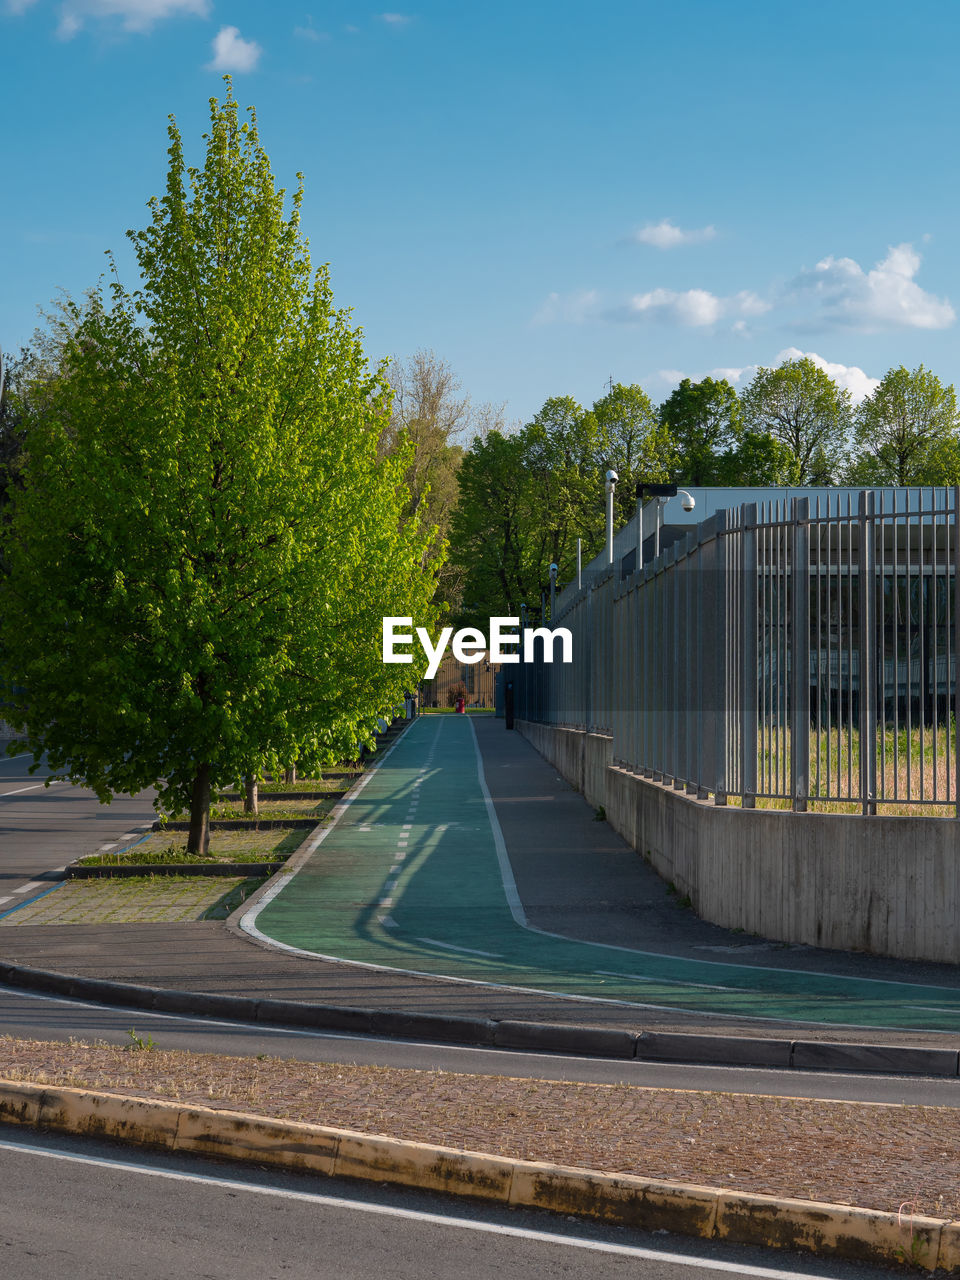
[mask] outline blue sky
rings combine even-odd
[[[743,387],[754,367],[802,350],[823,360],[857,399],[892,365],[925,363],[947,381],[960,381],[957,128],[960,7],[951,0],[837,0],[796,5],[748,0],[612,0],[460,4],[450,0],[423,0],[402,9],[378,10],[353,3],[257,4],[247,0],[0,0],[4,178],[0,207],[0,348],[29,339],[37,313],[62,288],[78,296],[104,270],[103,250],[114,248],[128,284],[134,283],[123,231],[146,223],[145,200],[163,190],[167,113],[176,114],[191,159],[199,159],[209,96],[222,93],[221,73],[231,70],[239,101],[257,106],[262,138],[282,185],[306,175],[305,224],[315,262],[330,262],[336,302],[353,309],[372,359],[431,347],[452,366],[475,401],[506,402],[507,420],[528,420],[548,396],[568,394],[589,405],[608,381],[640,382],[657,402],[683,377],[723,372]]]

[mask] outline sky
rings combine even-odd
[[[351,308],[372,361],[430,349],[449,363],[474,401],[503,405],[507,423],[526,422],[550,396],[570,395],[588,407],[613,382],[640,383],[657,403],[684,377],[726,376],[742,390],[757,367],[807,353],[861,400],[890,367],[927,365],[946,382],[960,382],[957,335],[960,294],[958,130],[960,7],[954,0],[808,0],[801,6],[769,0],[557,0],[419,1],[389,12],[347,1],[264,4],[246,0],[0,0],[0,100],[4,120],[0,201],[0,350],[25,343],[60,290],[79,298],[105,269],[104,251],[114,250],[125,284],[137,284],[125,231],[147,224],[146,200],[164,189],[168,114],[176,116],[190,162],[200,162],[209,100],[230,72],[240,104],[257,108],[261,137],[280,186],[305,175],[304,225],[315,264],[329,262],[336,303]]]

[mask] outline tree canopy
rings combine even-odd
[[[671,436],[677,455],[677,464],[673,472],[678,483],[698,486],[718,483],[722,457],[735,450],[742,436],[742,420],[740,402],[734,389],[726,379],[715,380],[708,377],[696,383],[685,377],[660,408],[660,418]]]
[[[911,372],[902,365],[887,372],[876,389],[858,405],[855,417],[855,437],[859,458],[851,477],[866,483],[906,485],[941,482],[945,471],[944,452],[955,452],[958,426],[958,413],[954,387],[943,385],[938,377],[921,366]]]
[[[302,179],[288,211],[259,139],[254,112],[242,123],[228,82],[226,101],[212,99],[203,168],[187,168],[177,125],[171,118],[168,180],[145,229],[129,233],[140,271],[139,287],[129,293],[116,277],[92,291],[86,305],[67,304],[70,323],[58,377],[43,388],[23,439],[22,480],[2,539],[7,572],[0,582],[0,659],[5,687],[22,689],[9,716],[38,760],[44,751],[55,774],[91,785],[103,799],[158,782],[165,807],[191,810],[190,848],[206,846],[210,792],[241,777],[353,750],[415,673],[380,661],[380,625],[383,614],[415,615],[420,625],[434,625],[435,557],[426,552],[430,534],[405,513],[407,449],[383,456],[378,445],[390,412],[390,391],[381,370],[370,368],[348,314],[334,307],[327,267],[314,271],[299,229]]]
[[[777,368],[760,368],[741,399],[745,426],[755,432],[769,435],[787,447],[796,460],[796,484],[832,484],[839,480],[846,462],[846,445],[851,422],[850,395],[810,358],[805,356],[785,361]]]

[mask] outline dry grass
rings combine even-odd
[[[350,1065],[312,1064],[275,1058],[249,1059],[171,1051],[130,1052],[114,1046],[0,1039],[0,1076],[8,1079],[97,1089],[244,1111],[514,1157],[847,1204],[895,1212],[905,1203],[913,1212],[960,1218],[960,1111],[952,1108],[852,1103],[612,1085],[575,1084]]]

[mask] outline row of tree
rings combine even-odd
[[[854,408],[848,393],[810,359],[802,356],[774,368],[760,368],[741,397],[726,379],[685,380],[657,407],[639,385],[614,385],[586,411],[570,397],[550,398],[530,422],[512,434],[497,430],[478,436],[458,461],[457,495],[449,514],[451,557],[460,594],[453,606],[472,621],[523,603],[537,610],[553,562],[558,565],[561,583],[573,577],[578,537],[586,559],[600,552],[604,536],[603,478],[608,467],[618,471],[616,523],[623,524],[633,513],[637,483],[668,481],[697,486],[949,484],[960,481],[959,427],[955,390],[923,367],[890,369],[870,396]]]

